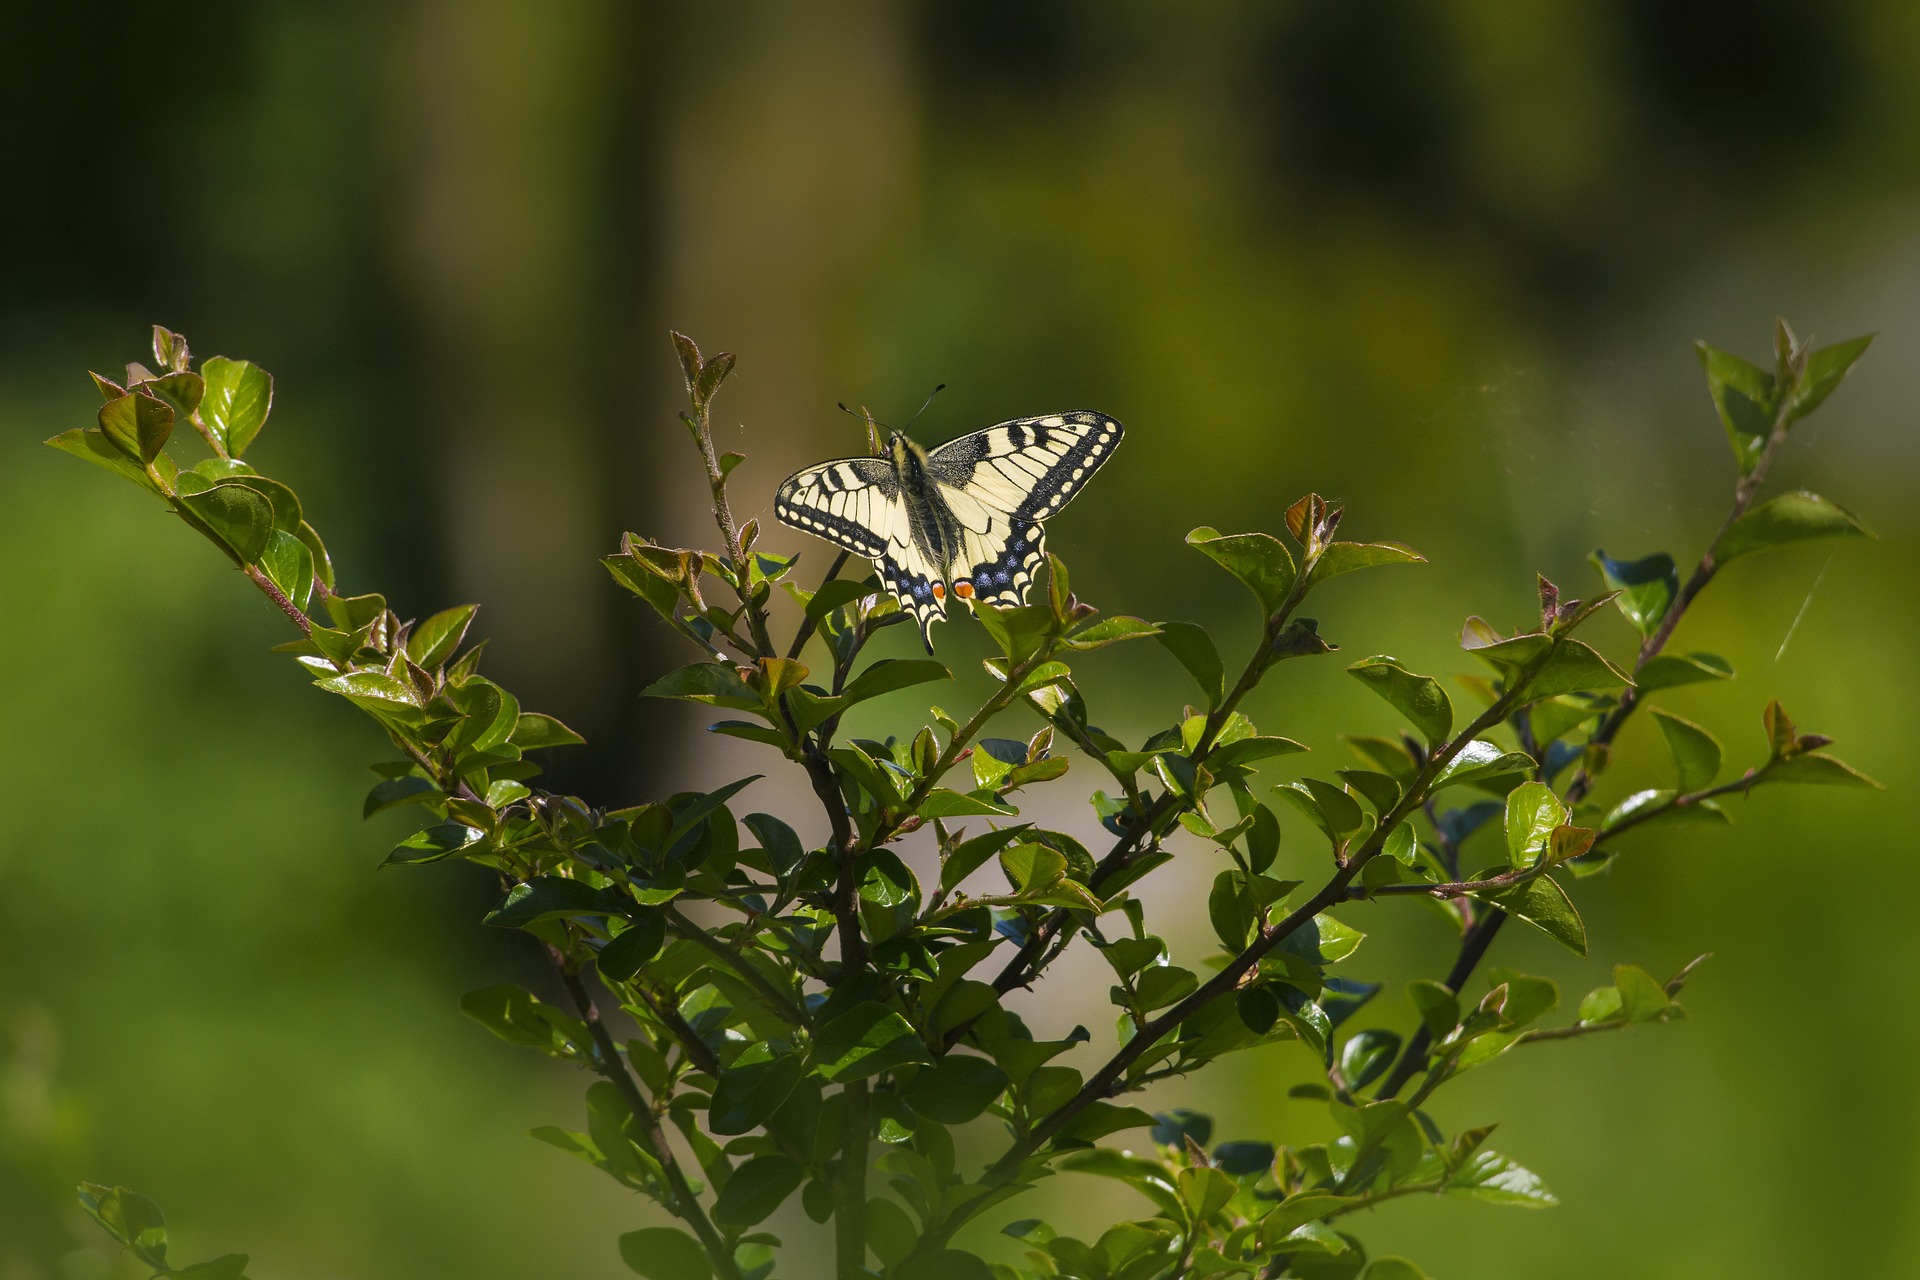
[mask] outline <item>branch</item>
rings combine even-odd
[[[1255,688],[1273,664],[1271,650],[1309,590],[1308,582],[1318,555],[1305,558],[1280,609],[1268,617],[1260,641],[1230,692],[1209,714],[1190,756],[1196,770],[1203,766],[1241,701]],[[1049,915],[1014,955],[992,983],[999,995],[1030,983],[1063,950],[1067,940],[1060,937],[1074,919],[1069,909],[1059,908]],[[1095,893],[1131,863],[1133,852],[1143,836],[1152,835],[1156,844],[1164,824],[1181,806],[1180,798],[1166,789],[1148,806],[1096,866],[1087,886]]]
[[[1765,445],[1752,470],[1738,479],[1730,511],[1655,631],[1646,638],[1636,656],[1632,674],[1637,678],[1651,660],[1661,653],[1694,600],[1712,580],[1718,569],[1716,554],[1727,532],[1750,508],[1786,439],[1794,390],[1805,370],[1806,351],[1796,353],[1790,366],[1792,381],[1779,389],[1780,397]],[[1445,984],[1456,995],[1475,970],[1504,924],[1508,914],[1491,906],[1467,932]],[[1377,1099],[1390,1099],[1419,1068],[1432,1042],[1424,1025],[1410,1037],[1398,1062],[1375,1094]],[[1607,748],[1640,703],[1638,686],[1628,688],[1588,741]],[[1583,765],[1568,785],[1564,798],[1569,810],[1582,801],[1593,788],[1595,776]]]
[[[740,1280],[740,1273],[732,1255],[682,1173],[653,1108],[626,1066],[605,1026],[589,990],[577,971],[570,968],[561,952],[550,945],[546,948],[553,966],[587,1026],[595,1047],[594,1069],[615,1086],[642,1128],[651,1155],[661,1164],[674,1200],[667,1208],[689,1225],[699,1238],[717,1273],[725,1280]]]

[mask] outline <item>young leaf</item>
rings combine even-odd
[[[201,372],[205,388],[199,411],[200,419],[231,457],[239,458],[258,434],[270,412],[273,390],[272,378],[267,372],[250,362],[214,357],[202,363]]]
[[[1444,1189],[1445,1194],[1462,1198],[1525,1207],[1548,1207],[1558,1204],[1557,1199],[1533,1173],[1503,1156],[1483,1149],[1474,1153],[1449,1179]]]
[[[1763,780],[1767,782],[1838,786],[1885,790],[1884,785],[1835,757],[1824,752],[1808,751],[1776,763],[1765,772]]]
[[[1209,527],[1202,526],[1187,534],[1186,542],[1213,560],[1246,585],[1260,603],[1263,614],[1271,615],[1277,612],[1294,585],[1297,573],[1291,554],[1279,540],[1265,533],[1223,534]]]
[[[1804,372],[1792,396],[1789,418],[1796,421],[1813,412],[1847,375],[1853,365],[1873,341],[1874,334],[1861,337],[1817,349],[1808,356]]]
[[[436,613],[417,625],[410,634],[406,646],[408,657],[417,665],[432,672],[454,655],[477,611],[478,605],[461,605]]]
[[[1376,655],[1348,668],[1348,673],[1359,679],[1398,710],[1421,732],[1431,747],[1446,742],[1451,733],[1454,713],[1450,699],[1438,683],[1430,677],[1414,674],[1389,657]]]
[[[1780,495],[1748,511],[1730,525],[1714,546],[1715,559],[1722,564],[1751,553],[1803,541],[1834,537],[1875,537],[1849,512],[1819,496],[1803,491]]]
[[[1525,782],[1509,793],[1506,802],[1506,839],[1510,862],[1516,867],[1531,867],[1546,851],[1554,831],[1566,822],[1568,811],[1551,788],[1540,782]]]
[[[1401,544],[1393,542],[1370,543],[1334,542],[1326,547],[1315,561],[1308,577],[1309,586],[1316,586],[1332,577],[1379,565],[1405,563],[1425,563],[1425,557]]]
[[[1474,894],[1532,925],[1577,953],[1584,956],[1587,951],[1587,937],[1584,923],[1563,889],[1549,875],[1540,875],[1524,884],[1495,893],[1478,893]]]
[[[1659,626],[1679,591],[1679,578],[1673,559],[1666,553],[1657,553],[1632,561],[1615,560],[1597,548],[1589,558],[1609,588],[1619,591],[1613,603],[1643,637],[1651,635]]]
[[[1678,790],[1682,792],[1696,791],[1710,784],[1719,773],[1722,759],[1722,746],[1711,734],[1699,726],[1661,709],[1655,708],[1653,714],[1676,766]]]
[[[171,433],[175,418],[173,407],[145,391],[135,391],[121,396],[102,406],[97,415],[98,426],[103,435],[130,458],[143,464],[152,463],[164,448]]]
[[[223,482],[198,493],[182,494],[178,501],[225,544],[242,563],[253,564],[259,560],[274,532],[273,508],[257,490],[238,482]]]
[[[1192,622],[1161,622],[1156,639],[1187,670],[1206,697],[1208,708],[1218,707],[1225,697],[1224,665],[1215,645],[1205,629]]]
[[[1772,428],[1776,392],[1774,377],[1744,359],[1703,342],[1696,342],[1696,349],[1707,378],[1710,395],[1722,421],[1730,445],[1742,474],[1749,472],[1757,462]]]
[[[1636,687],[1644,694],[1667,688],[1733,678],[1734,672],[1730,664],[1717,655],[1705,653],[1676,654],[1662,653],[1649,660],[1635,676]]]

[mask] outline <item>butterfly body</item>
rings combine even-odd
[[[959,438],[929,451],[899,432],[890,435],[883,456],[834,460],[803,469],[783,483],[776,498],[776,516],[783,522],[873,560],[887,588],[916,619],[929,650],[932,623],[944,617],[948,595],[1003,605],[1022,604],[1045,550],[1041,522],[1062,508],[1111,454],[1123,434],[1120,423],[1105,415],[1084,411],[1012,420]]]

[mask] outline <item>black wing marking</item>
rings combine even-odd
[[[779,488],[774,508],[780,522],[813,534],[854,553],[876,560],[888,553],[889,542],[907,539],[906,520],[898,478],[891,464],[881,459],[868,457],[835,460],[809,467],[788,478]]]
[[[967,532],[964,538],[962,565],[966,576],[955,578],[954,593],[1005,607],[1024,604],[1026,594],[1044,557],[1044,529],[1038,524],[1012,526],[1004,536]]]
[[[944,494],[964,525],[978,533],[1001,532],[985,527],[977,508],[1004,518],[1008,526],[1025,526],[1050,517],[1066,505],[1110,456],[1124,434],[1119,421],[1095,412],[1075,412],[1018,419],[958,438],[930,452],[929,473],[936,483],[961,495]]]
[[[876,566],[884,584],[916,622],[927,651],[932,654],[931,628],[934,622],[945,619],[946,592],[943,569],[932,565],[913,545],[895,547],[875,559]]]

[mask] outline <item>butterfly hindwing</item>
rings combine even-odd
[[[912,544],[897,546],[876,559],[875,563],[883,583],[899,602],[903,610],[914,618],[928,652],[932,652],[931,630],[933,622],[945,619],[945,587],[941,570],[925,561]]]
[[[782,484],[776,496],[776,514],[781,521],[875,561],[888,553],[890,544],[906,542],[906,516],[894,467],[881,458],[853,458],[830,461],[798,472]]]
[[[954,567],[956,594],[971,589],[973,598],[1004,607],[1012,607],[1024,603],[1026,592],[1044,558],[1044,530],[1037,524],[1012,527],[1000,526],[1005,531],[999,536],[968,531],[963,538],[964,559]]]

